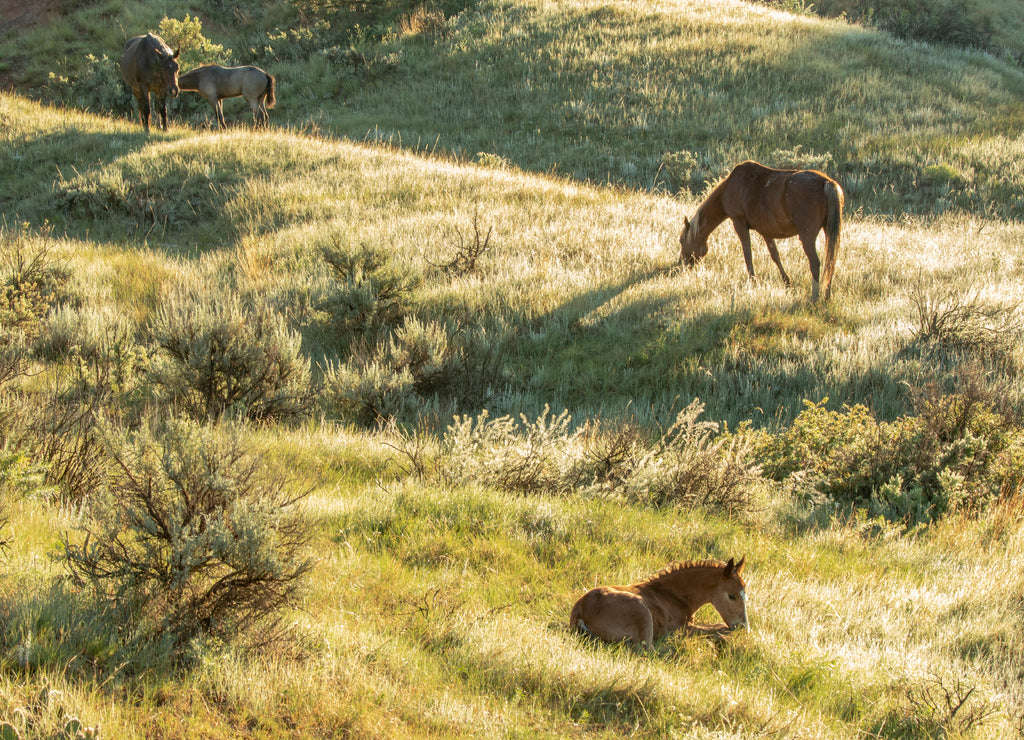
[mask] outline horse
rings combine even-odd
[[[608,642],[629,641],[635,648],[645,643],[649,647],[657,640],[684,626],[694,630],[717,631],[725,627],[732,629],[747,625],[747,598],[742,574],[745,564],[745,556],[737,564],[732,558],[726,563],[714,560],[692,561],[670,565],[646,580],[627,586],[601,586],[588,591],[572,607],[569,624],[571,630],[583,632]],[[690,623],[698,608],[709,603],[713,605],[726,624],[701,629]]]
[[[269,121],[268,109],[275,105],[275,78],[256,66],[247,66],[227,68],[219,65],[207,65],[188,72],[179,77],[179,86],[181,90],[196,91],[213,106],[220,128],[227,128],[223,112],[221,99],[243,95],[252,110],[255,126],[266,125]]]
[[[132,90],[138,102],[140,120],[148,134],[150,130],[150,93],[154,93],[161,116],[161,128],[167,131],[167,119],[166,98],[168,94],[175,97],[179,94],[178,72],[179,68],[178,61],[179,51],[172,51],[160,37],[148,32],[146,35],[133,37],[125,43],[119,67],[122,78]]]
[[[818,301],[820,263],[815,244],[818,232],[825,230],[826,246],[822,292],[826,302],[831,296],[831,287],[838,253],[844,194],[839,184],[824,173],[813,170],[783,170],[770,168],[753,161],[745,161],[735,167],[699,206],[692,220],[684,218],[684,227],[680,235],[680,262],[692,267],[707,254],[709,235],[727,218],[731,219],[742,246],[748,274],[754,277],[750,237],[751,228],[764,238],[770,255],[787,286],[792,284],[781,263],[775,240],[798,235],[808,260],[812,279],[812,300]]]

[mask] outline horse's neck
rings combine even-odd
[[[685,612],[685,622],[704,604],[710,603],[713,585],[718,569],[703,567],[695,568],[683,568],[646,582],[640,586],[641,593],[648,593],[671,603]]]
[[[719,187],[703,202],[699,208],[697,217],[700,235],[705,240],[727,217],[722,201],[721,187]]]

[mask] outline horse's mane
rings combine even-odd
[[[718,193],[725,185],[733,173],[734,172],[730,171],[705,190],[705,194],[700,204],[702,204]]]
[[[663,568],[645,580],[644,583],[650,583],[671,575],[678,573],[679,571],[696,568],[724,568],[727,564],[721,561],[712,559],[706,559],[702,560],[694,560],[682,561],[671,564]]]
[[[733,173],[731,172],[723,177],[712,186],[707,189],[706,193],[699,204],[694,214],[692,221],[693,228],[699,232],[704,215],[704,210],[713,200],[717,200],[730,177]],[[717,202],[714,207],[721,208]]]

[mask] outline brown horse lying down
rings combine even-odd
[[[708,253],[708,237],[726,218],[731,219],[742,246],[748,275],[754,277],[750,236],[751,229],[761,234],[785,284],[790,286],[790,280],[782,265],[775,240],[798,235],[809,263],[812,280],[812,300],[819,299],[819,275],[824,301],[829,299],[838,252],[844,195],[841,187],[825,174],[812,170],[776,170],[752,161],[745,161],[735,167],[698,208],[692,220],[684,218],[684,227],[680,235],[680,261],[691,267]],[[817,235],[824,229],[826,240],[824,274],[820,276],[821,265],[815,246]]]
[[[744,557],[737,565],[732,558],[726,563],[715,561],[686,562],[669,566],[645,581],[626,586],[605,586],[594,588],[579,599],[572,608],[569,626],[609,642],[627,640],[635,646],[645,643],[650,647],[655,641],[684,626],[703,631],[713,631],[719,628],[703,629],[690,624],[694,614],[703,604],[711,603],[730,629],[747,625],[745,585],[741,575],[746,561]]]

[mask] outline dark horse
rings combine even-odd
[[[133,91],[138,102],[140,119],[148,134],[150,130],[150,93],[155,93],[157,103],[161,116],[161,126],[163,130],[167,129],[166,95],[177,96],[179,92],[178,77],[179,66],[177,61],[179,54],[178,50],[173,52],[159,36],[149,33],[144,36],[137,36],[128,40],[125,44],[120,64],[120,71],[123,79]]]
[[[226,68],[219,65],[207,65],[180,75],[179,86],[181,90],[196,91],[213,106],[220,128],[227,128],[223,112],[221,99],[243,95],[252,110],[255,126],[266,125],[269,120],[268,109],[275,105],[275,78],[256,66]]]
[[[823,173],[811,170],[777,170],[749,160],[735,167],[698,208],[692,220],[686,218],[680,237],[680,261],[691,267],[708,253],[708,236],[727,218],[731,219],[741,242],[748,274],[754,277],[750,237],[751,229],[761,234],[785,284],[790,286],[790,280],[781,263],[775,240],[797,235],[808,258],[812,281],[812,300],[818,300],[820,263],[815,244],[818,232],[824,229],[826,240],[823,286],[824,301],[829,299],[838,251],[844,195],[840,185]]]

